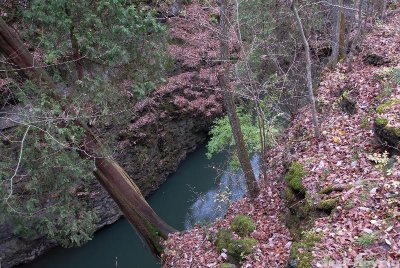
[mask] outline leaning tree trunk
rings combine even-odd
[[[250,198],[253,199],[257,197],[259,193],[259,188],[253,171],[248,153],[241,129],[239,119],[236,110],[235,99],[233,89],[230,84],[230,80],[229,76],[230,70],[230,64],[229,60],[230,56],[229,49],[229,40],[228,27],[229,19],[227,14],[228,8],[228,0],[221,0],[220,7],[220,44],[222,68],[218,76],[220,86],[223,92],[224,101],[236,146],[237,155],[240,163],[243,170]]]
[[[55,85],[51,78],[42,68],[38,68],[35,63],[33,58],[29,52],[27,51],[19,37],[11,29],[0,16],[0,48],[4,55],[6,55],[9,59],[13,61],[18,68],[17,71],[40,85],[46,84],[50,87],[55,87]]]
[[[309,44],[304,32],[304,28],[296,7],[294,1],[296,0],[292,0],[291,5],[291,7],[294,13],[298,26],[305,49],[306,63],[307,81],[308,95],[311,103],[313,124],[315,136],[318,138],[320,135],[319,125],[318,120],[317,112],[315,103],[315,99],[313,91],[312,80],[311,58],[310,53],[310,49]]]
[[[75,120],[76,125],[82,127],[86,130],[84,140],[82,147],[82,157],[89,157],[94,160],[96,168],[94,172],[97,179],[107,191],[118,205],[130,223],[144,239],[151,250],[155,255],[160,256],[162,249],[160,245],[160,239],[166,239],[168,234],[176,231],[163,221],[151,208],[145,200],[140,191],[133,181],[123,169],[111,158],[102,156],[104,149],[101,143],[84,123]],[[50,95],[58,101],[62,99],[56,92],[54,83],[51,78],[44,69],[34,66],[33,58],[15,32],[10,29],[4,21],[0,18],[0,52],[4,54],[9,60],[13,61],[22,73],[32,80],[42,85],[46,85],[50,91]],[[65,103],[61,103],[65,107],[69,108]]]

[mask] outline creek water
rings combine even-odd
[[[246,189],[242,174],[230,171],[225,166],[227,155],[221,154],[211,159],[207,159],[205,146],[202,146],[183,161],[175,173],[170,176],[164,184],[147,199],[152,208],[168,223],[179,230],[187,230],[197,223],[203,224],[224,215],[228,204],[226,199],[235,200],[243,196]],[[152,256],[128,222],[123,218],[115,223],[104,228],[95,234],[93,240],[80,247],[67,249],[56,247],[29,264],[21,266],[21,268],[88,268],[92,267],[101,268],[155,268],[160,266],[156,259]],[[253,166],[258,174],[257,164],[258,160],[256,155],[252,160]]]

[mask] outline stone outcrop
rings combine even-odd
[[[222,97],[217,87],[218,83],[216,75],[218,66],[216,61],[219,49],[217,36],[209,19],[210,14],[217,13],[213,8],[203,9],[199,5],[193,4],[185,7],[185,17],[173,17],[167,19],[171,37],[182,41],[178,44],[170,44],[169,53],[174,57],[176,65],[166,83],[155,91],[150,97],[134,105],[133,110],[135,116],[128,126],[109,126],[103,131],[111,131],[117,133],[118,150],[115,157],[122,166],[135,181],[145,195],[158,188],[168,175],[176,170],[180,162],[199,145],[205,141],[211,124],[216,117],[222,114]],[[0,256],[4,268],[30,261],[50,248],[56,245],[56,242],[40,237],[28,241],[13,235],[10,224],[4,223],[0,225]],[[90,206],[97,212],[101,219],[98,228],[114,222],[122,215],[113,201],[97,182],[93,181],[88,187],[89,192],[93,193],[88,201]]]
[[[400,98],[393,98],[384,102],[377,107],[377,116],[374,121],[374,131],[376,136],[381,143],[385,149],[398,153],[400,149],[400,118],[399,114],[400,106]]]

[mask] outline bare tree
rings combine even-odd
[[[94,161],[96,168],[94,172],[97,179],[108,192],[118,205],[125,216],[146,242],[153,254],[160,256],[162,249],[159,239],[166,239],[169,233],[175,232],[175,230],[163,221],[152,209],[145,200],[140,191],[133,181],[118,163],[108,156],[104,156],[105,148],[101,142],[83,122],[75,120],[74,124],[86,130],[82,145],[81,153],[82,157],[88,157]],[[19,67],[20,72],[43,87],[43,90],[48,89],[50,97],[60,102],[64,109],[69,109],[68,104],[64,102],[55,89],[55,84],[51,78],[44,69],[34,66],[34,62],[32,57],[16,33],[0,18],[0,52]]]
[[[305,48],[306,64],[307,80],[308,96],[310,100],[311,104],[313,121],[314,129],[314,133],[317,138],[321,135],[320,134],[318,119],[313,90],[312,81],[312,80],[311,57],[309,44],[304,32],[304,28],[296,7],[295,2],[295,0],[291,0],[291,6],[292,10],[294,13],[296,20],[301,36],[303,44]]]
[[[229,0],[220,0],[220,55],[222,67],[218,75],[219,83],[223,92],[225,108],[226,108],[229,120],[233,134],[236,146],[236,149],[239,161],[243,170],[250,199],[253,199],[257,197],[259,193],[259,188],[253,171],[241,128],[239,119],[236,110],[234,90],[230,82],[230,68],[229,35],[229,23],[230,19],[229,12]]]

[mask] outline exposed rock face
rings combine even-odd
[[[371,65],[376,66],[381,66],[383,65],[391,62],[390,59],[387,59],[380,55],[373,53],[366,55],[365,59],[364,57],[364,62]]]
[[[383,147],[398,154],[400,149],[400,118],[399,114],[400,108],[400,98],[394,98],[386,101],[377,107],[377,112],[378,116],[374,119],[374,129],[376,136],[381,143]]]
[[[205,10],[195,3],[185,7],[185,18],[179,17],[170,18],[167,20],[172,38],[181,39],[180,44],[170,45],[169,51],[176,61],[176,68],[172,70],[173,74],[163,86],[158,89],[147,99],[134,105],[133,109],[135,116],[127,127],[115,126],[118,133],[117,139],[119,150],[115,156],[117,160],[134,180],[145,195],[156,189],[166,179],[167,175],[175,171],[182,160],[199,145],[205,141],[210,126],[213,120],[222,113],[222,97],[217,87],[218,83],[216,75],[218,65],[216,61],[219,49],[217,36],[209,19],[210,14],[217,12],[211,8]],[[56,245],[55,241],[49,241],[42,237],[33,240],[27,241],[13,235],[9,224],[0,225],[0,257],[5,268],[32,260],[43,252]],[[114,222],[122,215],[117,206],[100,185],[95,180],[88,188],[91,193],[95,193],[88,201],[101,218],[98,228]]]
[[[57,245],[56,241],[51,241],[43,237],[37,237],[33,239],[25,239],[15,236],[12,231],[12,225],[5,223],[7,224],[0,224],[0,249],[1,267],[11,267],[18,264],[31,261],[49,249]],[[90,190],[97,193],[95,197],[89,200],[89,204],[97,213],[101,218],[98,224],[99,229],[109,224],[113,223],[120,218],[121,214],[116,204],[109,196],[106,191],[101,188],[97,181],[93,181],[91,185],[88,186]]]

